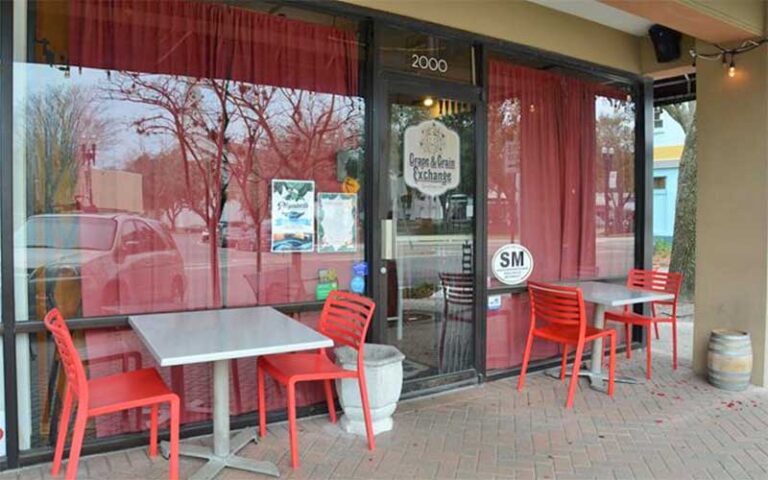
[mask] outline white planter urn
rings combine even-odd
[[[393,426],[392,416],[395,410],[402,390],[403,376],[402,363],[405,357],[395,346],[376,344],[364,344],[364,367],[374,435],[391,430]],[[340,420],[340,427],[347,432],[359,435],[366,435],[366,431],[359,388],[358,379],[336,380],[336,387],[342,409],[344,413]],[[335,349],[336,363],[346,370],[357,370],[357,351],[347,346]]]

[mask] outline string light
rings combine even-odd
[[[693,49],[688,52],[692,58],[692,65],[695,69],[697,60],[700,59],[711,61],[721,61],[724,69],[727,71],[727,75],[731,78],[736,76],[735,56],[736,56],[753,50],[768,42],[768,38],[761,38],[763,39],[745,41],[737,48],[727,49],[715,43],[714,47],[719,51],[710,53],[700,53]]]

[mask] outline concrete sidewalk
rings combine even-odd
[[[768,478],[768,389],[751,388],[739,394],[717,390],[692,374],[689,359],[683,358],[679,369],[673,372],[669,355],[664,355],[670,332],[666,327],[654,349],[654,380],[641,385],[617,385],[615,399],[591,390],[583,379],[572,411],[565,411],[566,385],[540,374],[530,375],[524,392],[517,393],[514,378],[439,396],[402,403],[396,414],[396,430],[378,436],[376,452],[368,452],[364,439],[345,434],[321,416],[300,421],[301,469],[294,471],[289,467],[289,451],[286,424],[270,425],[268,438],[243,450],[246,456],[276,462],[284,478],[342,479],[545,478],[558,479],[591,478],[606,479],[665,478],[727,479]],[[147,458],[146,449],[134,449],[82,459],[80,478],[105,479],[167,479],[167,461]],[[0,474],[0,479],[49,479],[49,464]],[[644,377],[642,351],[629,362],[622,357],[618,367],[621,374]],[[689,357],[691,322],[682,322],[680,330],[682,357]],[[228,470],[219,479],[253,479],[266,477]],[[194,472],[202,463],[184,458],[182,463],[182,479]],[[185,441],[208,443],[209,437]]]

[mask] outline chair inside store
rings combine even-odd
[[[461,366],[470,364],[473,351],[471,343],[466,340],[472,338],[473,328],[474,282],[472,273],[443,273],[439,274],[444,299],[443,304],[443,318],[441,323],[439,345],[439,367],[441,372],[449,372],[458,370]]]

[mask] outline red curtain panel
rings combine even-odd
[[[532,279],[546,281],[595,277],[599,275],[596,254],[596,232],[597,120],[596,103],[598,96],[627,97],[619,91],[574,78],[521,66],[499,60],[491,60],[489,67],[489,197],[488,206],[489,256],[504,243],[520,242],[532,252],[535,263]],[[501,309],[488,314],[487,368],[505,368],[520,364],[529,321],[527,294],[504,296]],[[556,346],[542,344],[534,349],[534,358],[545,358],[557,353]]]
[[[129,0],[71,0],[69,58],[71,65],[103,69],[188,76],[198,78],[223,79],[344,95],[356,95],[358,91],[358,45],[355,32],[299,21],[225,5],[185,0],[143,1]]]

